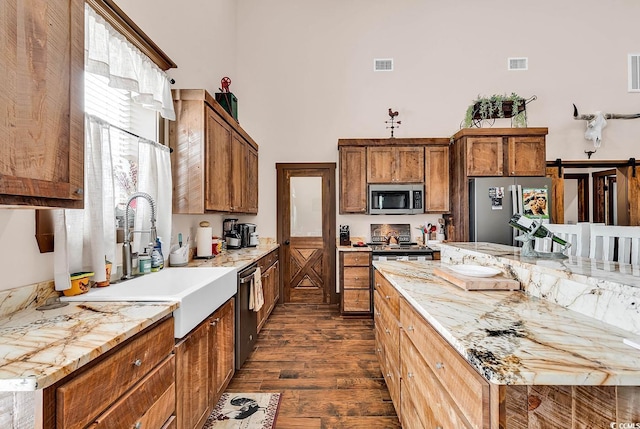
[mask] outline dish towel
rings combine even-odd
[[[260,310],[264,303],[264,299],[263,290],[261,279],[261,270],[259,266],[255,272],[253,281],[250,288],[249,304],[249,308],[256,312]]]

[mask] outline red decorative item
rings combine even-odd
[[[229,89],[229,87],[231,83],[231,79],[228,77],[223,77],[221,80],[221,92],[226,92],[226,93],[230,92]]]

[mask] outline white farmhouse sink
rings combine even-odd
[[[64,301],[179,301],[179,308],[174,311],[174,338],[181,338],[230,298],[237,293],[237,269],[229,267],[170,267],[154,273],[147,274],[102,288],[92,288],[85,294],[60,298]]]

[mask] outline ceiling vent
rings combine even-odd
[[[520,57],[516,58],[508,58],[508,70],[512,71],[513,70],[528,70],[528,58],[524,57]]]
[[[628,67],[628,92],[640,92],[640,54],[629,54]]]
[[[383,71],[388,72],[393,71],[393,59],[374,59],[374,71],[377,72]]]

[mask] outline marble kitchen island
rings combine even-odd
[[[374,262],[374,267],[400,295],[400,320],[404,308],[414,311],[445,340],[448,347],[458,355],[490,385],[481,398],[486,402],[477,419],[473,420],[473,410],[466,413],[465,403],[457,404],[459,420],[470,427],[610,427],[611,422],[626,423],[640,422],[640,367],[640,351],[624,343],[625,338],[638,342],[640,279],[635,267],[591,261],[580,257],[563,260],[534,260],[520,257],[518,248],[485,243],[454,243],[442,245],[442,261],[410,261]],[[518,279],[523,287],[521,291],[466,291],[433,274],[433,269],[441,265],[462,263],[498,267],[507,277]],[[414,326],[401,326],[400,345],[400,361],[404,345],[411,336]],[[421,423],[446,425],[453,420],[439,420],[436,409],[432,419]],[[444,365],[439,361],[434,364],[434,381]],[[435,385],[444,390],[449,390],[445,380]],[[454,386],[449,392],[455,404],[456,390]]]

